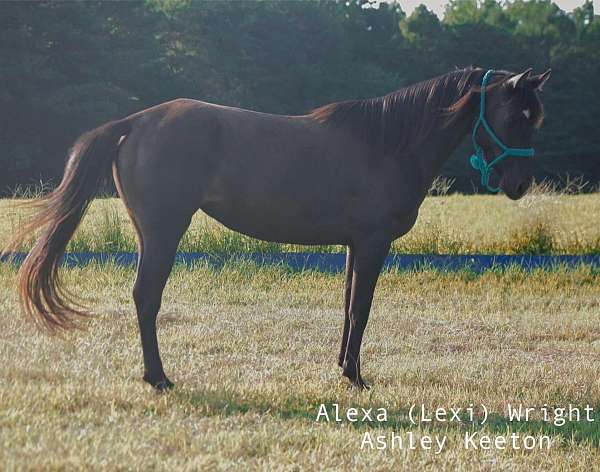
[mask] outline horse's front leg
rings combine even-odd
[[[368,388],[361,376],[360,367],[360,352],[363,335],[366,327],[372,302],[374,292],[378,277],[390,247],[391,239],[386,235],[377,234],[356,242],[353,247],[354,259],[349,315],[349,330],[345,356],[342,367],[344,376],[350,380],[353,386],[360,388]]]
[[[345,360],[350,324],[350,304],[352,288],[353,271],[354,263],[354,254],[351,246],[348,246],[347,250],[345,278],[344,297],[344,321],[342,338],[339,356],[338,359],[338,365],[343,368],[344,358]]]

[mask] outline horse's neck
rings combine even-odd
[[[428,190],[436,177],[438,177],[443,166],[452,155],[469,132],[474,120],[474,113],[466,113],[449,126],[441,126],[432,132],[424,148],[424,152],[420,153],[418,157],[421,161],[421,168],[424,180],[424,184]]]

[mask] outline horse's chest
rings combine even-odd
[[[410,231],[413,227],[417,219],[419,207],[418,206],[410,212],[399,215],[392,218],[391,223],[391,233],[394,240],[404,235]]]
[[[424,192],[416,186],[416,182],[407,183],[400,179],[396,180],[377,187],[363,215],[364,221],[373,221],[374,225],[387,232],[395,239],[407,233],[415,224],[418,214],[418,210],[424,199]],[[358,203],[352,208],[361,208]]]
[[[424,199],[424,192],[413,187],[409,189],[408,186],[404,189],[409,191],[399,191],[395,196],[390,212],[390,217],[391,231],[395,239],[407,233],[413,228],[418,216],[419,209]]]

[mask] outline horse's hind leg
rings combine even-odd
[[[163,222],[146,227],[142,226],[137,228],[140,233],[140,253],[136,280],[133,291],[133,295],[136,307],[142,345],[145,371],[144,380],[159,390],[163,390],[173,386],[172,382],[167,378],[164,372],[159,352],[156,330],[156,320],[161,304],[163,290],[173,265],[175,255],[180,239],[190,223],[190,217],[184,217],[174,218],[172,214],[165,217]]]

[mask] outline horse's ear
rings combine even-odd
[[[548,69],[547,71],[542,74],[537,75],[529,77],[527,80],[533,87],[535,90],[542,91],[544,85],[550,76],[551,74],[551,69]]]
[[[528,68],[528,69],[519,74],[515,75],[507,80],[506,82],[507,86],[511,87],[515,89],[520,85],[523,83],[524,79],[528,78],[531,73],[532,69],[533,68]]]

